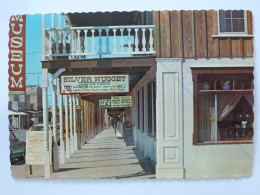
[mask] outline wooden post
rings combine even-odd
[[[68,102],[68,95],[65,95],[65,120],[66,136],[66,158],[70,158],[70,146],[69,131],[69,117]]]
[[[59,98],[59,106],[60,104],[59,109],[60,129],[60,163],[63,164],[65,163],[64,146],[64,141],[63,137],[64,139],[63,132],[63,122],[64,124],[63,119],[63,97],[60,93]]]
[[[72,95],[70,95],[69,97],[70,103],[69,101],[70,105],[69,104],[70,108],[70,150],[71,154],[74,154],[74,142],[73,127],[73,106]]]
[[[42,69],[42,95],[43,117],[44,135],[44,151],[45,155],[44,166],[44,174],[45,178],[50,178],[50,161],[49,142],[49,134],[48,125],[49,121],[48,116],[48,69]]]
[[[52,105],[53,103],[52,110],[53,128],[53,136],[54,140],[53,145],[53,165],[54,171],[58,171],[59,170],[58,153],[57,135],[57,104],[56,87],[56,79],[53,79],[52,82]]]
[[[73,133],[74,135],[74,152],[78,151],[77,150],[77,120],[76,105],[76,95],[73,95],[73,123],[74,129],[73,127],[74,133]]]

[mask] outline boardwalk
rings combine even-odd
[[[132,144],[126,144],[123,139],[117,139],[112,129],[108,129],[110,130],[105,130],[87,143],[86,145],[69,159],[66,159],[66,163],[63,165],[61,165],[59,172],[55,172],[51,174],[51,178],[155,178],[154,169],[150,161],[140,158],[140,154],[135,148]]]

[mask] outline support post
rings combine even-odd
[[[64,164],[65,162],[64,146],[63,125],[64,124],[63,119],[63,97],[60,93],[59,98],[59,113],[60,129],[60,159],[59,159],[61,164]]]
[[[76,105],[76,95],[73,95],[73,115],[74,129],[73,127],[74,133],[73,132],[74,136],[74,151],[75,153],[78,149],[77,138],[77,120]]]
[[[53,167],[54,171],[58,171],[59,169],[58,154],[57,131],[57,97],[56,93],[57,87],[57,79],[53,79],[52,82],[52,105],[53,103],[52,110],[53,128],[53,161]]]
[[[48,115],[48,69],[42,69],[42,98],[43,114],[43,118],[44,136],[44,173],[44,177],[46,178],[50,178],[50,170],[51,172],[50,165],[50,160],[49,143],[49,139],[48,122],[49,124]]]
[[[69,96],[70,104],[70,150],[71,154],[74,154],[74,142],[73,127],[73,106],[72,95]]]
[[[70,158],[70,146],[69,131],[69,117],[68,102],[68,95],[65,95],[65,120],[66,136],[66,158]]]

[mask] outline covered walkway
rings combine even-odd
[[[114,130],[111,128],[105,130],[99,134],[83,146],[81,150],[71,156],[71,158],[65,160],[65,164],[60,165],[60,170],[51,174],[51,178],[155,178],[154,168],[152,164],[148,159],[140,158],[141,155],[139,151],[138,152],[133,144],[129,143],[125,143],[123,139],[117,139],[116,135],[114,134]]]

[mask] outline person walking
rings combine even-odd
[[[117,115],[116,117],[114,117],[112,121],[114,129],[115,134],[116,134],[117,124],[118,123],[120,119],[119,119]]]

